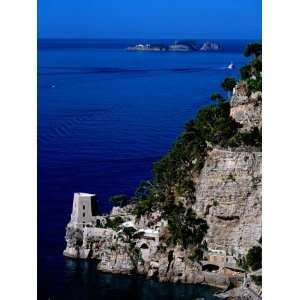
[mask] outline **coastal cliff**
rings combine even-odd
[[[233,151],[222,149],[214,148],[209,154],[200,175],[195,178],[196,196],[196,201],[193,207],[197,214],[198,214],[206,219],[209,227],[206,238],[208,247],[212,249],[226,249],[228,254],[237,257],[245,254],[261,236],[261,152],[239,149]]]
[[[220,101],[208,109],[200,111],[195,121],[188,123],[185,130],[171,150],[155,167],[155,180],[144,183],[140,186],[130,204],[123,207],[114,207],[110,215],[100,216],[93,214],[83,221],[74,212],[74,207],[80,206],[86,209],[88,202],[79,201],[73,205],[72,217],[67,227],[65,256],[84,259],[91,258],[98,260],[98,270],[105,272],[124,274],[140,273],[150,278],[155,278],[162,282],[174,282],[198,284],[207,284],[224,289],[231,287],[240,288],[240,295],[247,292],[250,284],[253,292],[248,293],[249,299],[260,299],[260,288],[247,274],[247,255],[254,249],[261,247],[261,216],[262,212],[261,197],[261,110],[262,96],[261,91],[253,91],[246,80],[240,80],[235,86],[229,102],[218,95],[213,97]],[[86,201],[86,194],[76,196]],[[81,210],[79,214],[87,214]]]

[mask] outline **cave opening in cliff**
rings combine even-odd
[[[143,249],[149,249],[148,245],[144,243],[143,243],[140,248]]]
[[[172,250],[168,252],[168,262],[167,273],[169,271],[170,265],[174,258],[173,255],[174,251]]]
[[[217,271],[219,270],[219,266],[212,264],[207,264],[203,266],[202,269],[203,271],[214,272],[212,271]]]

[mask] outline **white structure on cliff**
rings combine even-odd
[[[97,209],[96,196],[95,194],[83,193],[74,193],[73,201],[73,205],[70,223],[68,224],[75,228],[82,228],[86,226],[87,225],[92,225],[92,223],[96,221],[95,220],[97,215]]]

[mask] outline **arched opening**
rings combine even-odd
[[[143,249],[149,249],[148,245],[144,243],[143,243],[140,248]]]
[[[96,227],[101,227],[101,224],[100,219],[97,219],[96,222]]]

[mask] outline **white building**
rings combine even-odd
[[[71,219],[69,225],[75,228],[83,228],[87,225],[91,225],[96,222],[97,210],[96,194],[82,193],[74,193],[73,204]]]

